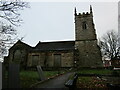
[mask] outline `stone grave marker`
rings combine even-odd
[[[0,90],[2,89],[2,62],[0,62]]]
[[[20,88],[20,81],[19,70],[20,70],[19,67],[20,69],[19,64],[11,63],[9,64],[8,75],[8,87],[11,88]]]
[[[40,80],[42,81],[46,79],[45,78],[44,74],[40,65],[38,65],[37,68]]]

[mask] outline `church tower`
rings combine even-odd
[[[76,62],[77,66],[80,67],[102,67],[102,61],[100,49],[98,45],[97,46],[97,41],[95,28],[93,20],[93,15],[92,8],[90,5],[90,12],[86,12],[85,14],[85,12],[81,13],[78,14],[76,8],[75,9],[74,16],[75,14],[75,40],[76,38],[75,43],[75,48],[77,52],[76,57],[77,57]]]

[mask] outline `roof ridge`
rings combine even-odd
[[[73,50],[74,49],[75,41],[56,41],[58,42],[54,41],[56,42],[39,42],[35,47],[36,49],[43,50],[71,50],[72,49]]]
[[[75,40],[70,40],[72,41],[53,41],[43,42],[39,41],[39,43],[52,43],[63,42],[75,42]]]

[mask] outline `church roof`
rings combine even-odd
[[[74,49],[75,41],[58,41],[56,42],[40,42],[36,45],[35,50],[44,51],[49,51],[47,50],[52,51],[50,50],[54,51],[52,50],[58,50],[56,51],[61,50],[74,50],[75,48]]]
[[[18,40],[10,49],[10,50],[14,48],[14,49],[19,47],[29,49],[30,49],[34,48],[29,45],[25,43],[20,40]]]

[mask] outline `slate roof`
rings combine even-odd
[[[22,44],[22,48],[24,48],[29,49],[29,50],[33,48],[34,47],[32,47],[29,45],[25,43],[20,40],[18,40],[10,49],[10,50],[16,48],[18,48],[20,44],[21,46]]]
[[[74,50],[75,48],[74,49],[75,41],[58,41],[56,42],[40,42],[36,45],[35,50],[44,51],[49,51],[58,50],[56,51],[65,50]]]

